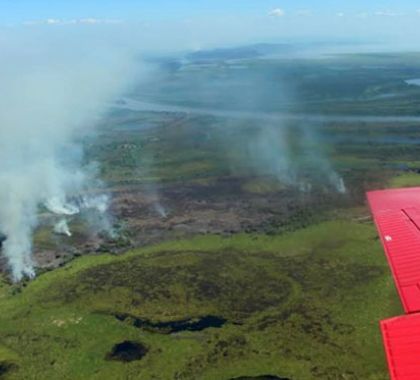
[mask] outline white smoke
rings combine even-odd
[[[339,176],[336,172],[332,171],[329,176],[330,182],[338,193],[342,194],[346,194],[347,190],[343,178]]]
[[[329,188],[341,194],[345,194],[347,191],[343,178],[336,172],[327,156],[321,147],[322,145],[318,139],[315,132],[311,130],[317,126],[309,126],[305,124],[289,126],[285,123],[276,125],[272,125],[268,124],[259,126],[258,133],[249,138],[248,145],[248,155],[255,168],[259,173],[268,174],[277,179],[280,183],[295,186],[303,193],[307,193],[311,192],[315,183],[323,183]]]
[[[62,219],[56,223],[53,229],[54,233],[61,235],[64,235],[70,237],[72,236],[68,223],[66,219]]]
[[[94,196],[80,195],[79,197],[68,202],[64,199],[59,199],[56,197],[48,199],[45,203],[46,208],[52,213],[58,216],[73,216],[78,214],[82,214],[96,232],[105,232],[111,237],[115,237],[116,235],[109,218],[108,211],[110,203],[110,198],[105,194],[101,194]],[[72,234],[67,219],[63,218],[58,221],[53,227],[53,231],[57,234],[65,235],[71,238]]]
[[[166,210],[161,203],[157,201],[153,205],[154,209],[159,216],[164,219],[166,219],[168,216],[168,214]]]
[[[111,218],[108,212],[110,205],[110,197],[105,194],[101,194],[97,195],[88,195],[90,196],[83,195],[76,201],[80,212],[83,216],[89,223],[93,231],[93,232],[97,233],[101,232],[106,234],[112,238],[116,238],[117,234],[113,227]]]
[[[60,37],[55,30],[54,36],[44,34],[3,36],[0,41],[0,229],[7,237],[2,252],[7,258],[13,280],[18,281],[25,276],[31,277],[35,275],[32,253],[32,234],[38,223],[37,215],[39,206],[43,206],[55,214],[65,216],[77,214],[84,208],[95,208],[105,213],[104,198],[86,199],[80,204],[71,201],[72,197],[86,190],[92,178],[91,173],[82,167],[80,141],[91,132],[97,122],[106,112],[106,104],[113,101],[125,91],[128,81],[133,79],[132,60],[126,51],[79,32],[76,36],[63,33]],[[71,234],[64,218],[55,227],[56,232]]]
[[[80,211],[78,207],[69,203],[66,203],[65,199],[59,199],[58,197],[54,197],[49,199],[45,202],[45,204],[46,208],[53,213],[59,215],[74,215],[79,213]]]
[[[110,200],[108,196],[104,194],[100,194],[102,195],[94,196],[82,196],[80,201],[80,205],[81,209],[89,209],[98,211],[100,213],[106,213],[109,207],[109,204]]]

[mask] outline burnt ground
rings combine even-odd
[[[331,210],[354,204],[355,200],[352,194],[343,195],[321,186],[315,187],[309,192],[303,192],[295,187],[284,187],[271,190],[255,191],[246,188],[246,184],[259,178],[222,177],[208,183],[172,183],[151,187],[147,185],[120,185],[111,189],[112,199],[111,213],[119,232],[117,238],[111,239],[83,228],[76,228],[71,238],[60,236],[44,231],[39,232],[40,237],[35,239],[35,259],[39,270],[49,270],[60,266],[77,256],[105,252],[122,253],[129,249],[171,240],[206,234],[230,235],[244,232],[274,234],[297,229],[326,219]],[[6,271],[6,264],[3,257],[0,266],[2,271]],[[44,228],[50,230],[49,226]]]
[[[133,239],[136,245],[141,245],[159,242],[168,238],[188,236],[199,234],[230,234],[244,232],[278,232],[283,227],[294,228],[301,227],[312,218],[319,217],[321,213],[348,202],[347,197],[329,192],[325,189],[316,189],[308,194],[291,187],[271,192],[250,192],[243,189],[247,179],[227,177],[218,179],[213,183],[205,185],[193,184],[178,184],[160,188],[151,193],[140,188],[127,188],[118,190],[114,194],[113,211],[117,218],[126,222],[133,234]],[[161,216],[157,210],[159,206],[165,210],[166,216]]]

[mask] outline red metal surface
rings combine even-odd
[[[394,318],[392,319],[381,321],[381,327],[386,355],[387,357],[390,375],[391,380],[420,380],[420,314],[417,313],[412,315]]]
[[[367,196],[380,237],[405,311],[409,315],[381,321],[381,328],[386,356],[388,363],[391,380],[420,380],[420,187],[368,192]]]
[[[409,188],[407,189],[400,189],[369,192],[367,196],[386,254],[404,309],[406,313],[420,312],[420,188]]]

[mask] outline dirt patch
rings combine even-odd
[[[113,346],[111,352],[106,355],[106,360],[114,360],[124,362],[129,362],[133,361],[140,360],[146,355],[148,351],[147,347],[142,344],[138,342],[128,341],[124,341]]]

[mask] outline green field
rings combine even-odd
[[[309,379],[318,377],[325,379],[386,379],[386,374],[377,320],[401,313],[389,272],[377,240],[375,230],[371,225],[349,220],[324,223],[282,236],[239,235],[229,238],[209,236],[155,246],[116,257],[106,255],[79,259],[24,286],[3,285],[0,321],[2,369],[10,368],[8,379],[68,378],[73,379],[227,379],[242,376],[269,374],[290,378]],[[176,321],[202,317],[206,315],[219,316],[227,321],[223,327],[173,333],[136,327],[130,322],[137,318],[153,322]],[[148,348],[148,354],[140,361],[122,363],[105,360],[113,345],[126,340],[140,342]],[[128,315],[127,321],[119,321],[115,315]]]

